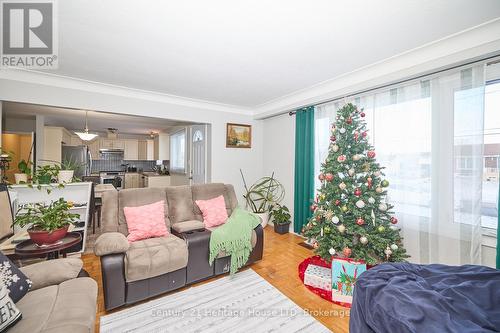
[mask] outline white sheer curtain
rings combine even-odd
[[[358,96],[348,101],[364,108],[369,130],[369,137],[377,152],[377,159],[385,168],[384,173],[390,182],[388,200],[393,204],[404,239],[404,244],[411,257],[409,261],[417,263],[439,263],[452,264],[481,263],[481,206],[483,163],[484,107],[484,65],[478,65],[411,84],[398,86],[366,96]],[[317,140],[320,144],[316,154],[317,174],[326,154],[324,146],[328,147],[329,133],[324,134],[326,118],[332,121],[336,111],[344,102],[318,107],[316,112]],[[329,116],[322,114],[326,109]]]
[[[315,115],[314,113],[315,121],[314,125],[315,135],[315,161],[314,166],[315,170],[315,192],[320,186],[320,182],[317,176],[320,172],[320,166],[325,160],[328,154],[330,130],[330,125],[335,122],[336,111],[338,108],[338,103],[330,103],[326,104],[315,106]]]

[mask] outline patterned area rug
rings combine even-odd
[[[100,333],[135,332],[249,332],[253,333],[264,332],[309,332],[313,333],[330,332],[327,328],[304,311],[251,269],[237,273],[233,278],[229,276],[170,295],[115,313],[101,317],[100,322]]]

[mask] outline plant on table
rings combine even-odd
[[[23,205],[17,212],[14,224],[18,225],[22,228],[28,226],[28,232],[32,240],[39,245],[53,243],[64,237],[67,233],[68,227],[79,219],[79,214],[70,213],[71,204],[62,198],[55,201],[53,201],[49,204],[39,203]]]
[[[240,172],[243,180],[244,186],[246,192],[243,196],[246,203],[246,207],[250,209],[253,213],[257,214],[262,221],[262,226],[265,227],[268,221],[270,211],[274,205],[279,203],[283,200],[285,193],[283,185],[279,181],[274,178],[274,171],[270,177],[264,177],[260,179],[252,185],[248,187],[242,171],[240,168]]]

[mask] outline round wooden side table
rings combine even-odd
[[[15,254],[21,257],[40,257],[47,254],[47,260],[54,259],[58,259],[61,251],[69,248],[79,243],[82,239],[81,233],[75,232],[68,232],[66,236],[57,242],[51,245],[45,246],[39,246],[34,243],[31,239],[26,240],[20,243],[15,246]],[[63,253],[63,257],[66,258],[66,253]]]

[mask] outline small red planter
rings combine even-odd
[[[32,241],[36,244],[40,246],[45,245],[50,245],[55,243],[67,235],[69,225],[59,229],[54,230],[50,232],[42,230],[38,230],[28,229],[28,233]]]

